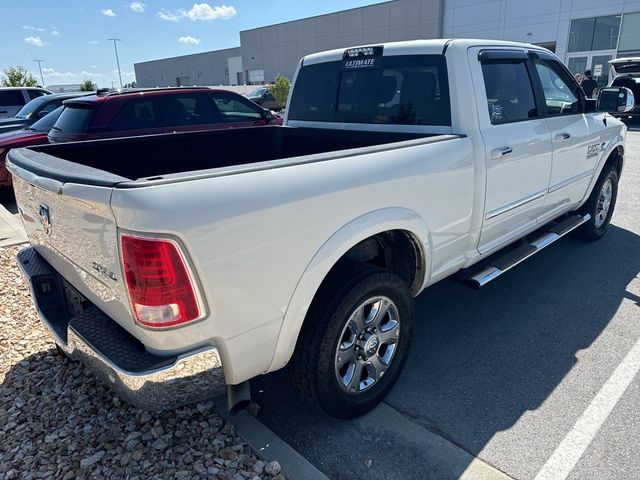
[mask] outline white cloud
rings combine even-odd
[[[89,43],[92,45],[98,45],[100,42],[97,40],[91,40]]]
[[[195,21],[204,21],[220,19],[229,19],[234,17],[237,12],[235,8],[227,5],[217,6],[212,7],[206,3],[196,4],[186,13],[190,20]]]
[[[118,71],[114,70],[109,72],[102,72],[82,70],[77,72],[65,71],[58,71],[52,68],[43,68],[42,71],[45,81],[48,85],[55,84],[78,84],[87,79],[91,79],[95,83],[100,86],[110,87],[113,84],[118,87]],[[123,83],[128,83],[135,80],[135,71],[122,70],[122,77]]]
[[[24,25],[21,27],[26,30],[41,32],[45,32],[47,30],[44,28],[36,27],[32,26]]]
[[[108,9],[102,9],[101,12],[104,15],[110,17],[115,17],[117,16],[115,12],[111,9],[110,8]]]
[[[178,39],[179,43],[191,45],[196,45],[200,44],[201,40],[197,38],[190,36],[183,36]]]
[[[46,43],[42,40],[40,36],[31,36],[24,38],[25,43],[26,43],[33,46],[42,47],[46,45]]]
[[[211,7],[208,3],[202,3],[198,4],[194,4],[190,10],[181,9],[172,11],[163,8],[157,15],[161,20],[176,22],[184,18],[188,18],[192,21],[207,21],[223,19],[224,20],[233,18],[237,14],[237,10],[234,7],[225,5]]]
[[[130,4],[126,7],[128,8],[134,12],[139,13],[143,13],[145,10],[146,4],[145,4],[141,2],[135,1]]]
[[[161,20],[168,21],[178,22],[180,19],[184,17],[185,11],[174,13],[168,10],[164,9],[161,10],[161,11],[157,13],[157,15]]]
[[[89,67],[93,69],[97,69],[98,67],[97,65],[93,64]]]
[[[58,29],[54,26],[52,26],[51,29],[52,29],[51,31],[51,35],[56,36],[60,35],[59,34],[59,33]]]

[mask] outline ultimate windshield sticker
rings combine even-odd
[[[376,46],[374,47],[366,47],[354,48],[346,50],[343,57],[342,68],[344,70],[369,69],[380,67],[380,61],[382,56],[383,46]]]

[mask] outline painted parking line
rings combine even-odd
[[[610,414],[629,386],[640,369],[640,339],[639,339],[600,390],[569,432],[564,438],[536,476],[534,480],[565,480],[578,462]]]

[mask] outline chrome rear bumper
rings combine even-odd
[[[107,383],[126,401],[138,407],[150,410],[161,410],[195,402],[222,394],[227,390],[219,350],[211,346],[171,356],[159,356],[146,351],[142,344],[94,305],[89,304],[79,313],[71,305],[66,292],[69,287],[61,276],[31,246],[18,252],[18,263],[29,285],[34,303],[43,323],[52,335],[56,343],[69,357],[79,360]]]

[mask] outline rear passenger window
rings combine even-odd
[[[532,84],[526,65],[524,61],[483,62],[482,68],[488,104],[488,109],[491,123],[495,125],[531,119],[538,116],[535,103]]]
[[[129,130],[142,129],[157,128],[162,126],[159,117],[156,105],[152,98],[143,98],[127,101],[118,113],[111,125],[111,130]]]
[[[21,90],[11,90],[1,91],[0,89],[0,106],[24,106],[25,102],[23,94]]]

